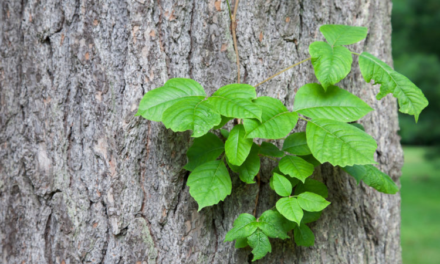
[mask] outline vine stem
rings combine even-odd
[[[257,87],[262,84],[272,79],[288,70],[296,66],[305,62],[306,62],[312,58],[308,58],[292,65],[277,73],[268,78],[254,86],[255,87]]]
[[[253,212],[254,218],[256,215],[258,204],[259,196],[261,184],[260,179],[260,172],[258,172],[257,177],[258,188],[259,188],[257,193],[255,203],[255,207]]]
[[[239,0],[236,0],[234,10],[234,12],[231,17],[232,27],[232,31],[233,39],[235,50],[236,59],[237,69],[237,83],[240,83],[240,64],[238,50],[236,35],[236,26],[237,28],[236,18]],[[229,7],[229,3],[228,1],[228,5]]]

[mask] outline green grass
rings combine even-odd
[[[402,210],[401,240],[403,260],[403,264],[436,264],[440,263],[440,157],[433,160],[427,160],[424,155],[430,149],[426,147],[404,147],[405,163],[402,172],[401,182]]]

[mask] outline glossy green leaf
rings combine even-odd
[[[301,181],[299,179],[290,177],[281,172],[278,167],[276,167],[271,171],[272,175],[276,173],[283,176],[290,181],[290,182],[293,188],[294,187]],[[275,189],[273,185],[273,175],[270,179],[270,187],[272,190],[276,190]]]
[[[342,25],[324,25],[320,27],[320,30],[326,39],[328,43],[332,46],[344,45],[348,45],[356,43],[366,38],[368,31],[367,27],[350,26]]]
[[[230,98],[252,99],[256,98],[256,92],[255,87],[252,86],[247,84],[229,84],[218,89],[213,95],[214,96],[218,96]]]
[[[329,162],[333,165],[346,166],[351,166],[355,164],[375,164],[374,156],[377,146],[376,142],[371,136],[357,128],[349,124],[332,120],[320,119],[316,119],[308,122],[306,130],[308,145],[315,158],[322,163]]]
[[[219,113],[224,116],[232,118],[253,118],[261,120],[261,115],[262,111],[260,107],[252,102],[250,99],[239,98],[233,97],[232,98],[218,95],[214,95],[208,98],[209,103],[212,104]]]
[[[224,144],[222,140],[221,140],[215,135],[211,133],[207,133],[207,134],[199,138],[194,139],[193,145],[188,149],[187,154],[189,161],[184,168],[189,171],[193,171],[196,167],[200,165],[210,161],[215,160],[224,152]]]
[[[150,91],[146,93],[140,102],[136,116],[140,116],[153,121],[162,121],[162,116],[165,110],[179,101],[192,98],[202,99],[206,97],[206,93],[201,85],[192,79],[178,78],[174,78],[167,81],[164,86]]]
[[[236,238],[235,247],[236,249],[243,248],[247,247],[248,246],[247,239],[248,238],[238,238],[237,240]]]
[[[313,83],[304,85],[300,88],[295,96],[294,111],[314,119],[327,119],[348,122],[355,121],[361,118],[371,111],[373,110],[370,106],[361,99],[347,91],[336,86],[328,86],[326,92],[321,85]]]
[[[314,167],[315,168],[321,165],[321,163],[317,160],[316,159],[313,155],[307,155],[305,156],[301,156],[301,158],[302,158],[306,161],[312,164]]]
[[[359,184],[361,179],[364,183],[378,191],[388,194],[394,194],[399,191],[399,187],[395,184],[391,177],[386,174],[382,172],[373,165],[356,165],[352,166],[348,166],[342,169],[345,171],[356,179]]]
[[[276,203],[276,207],[279,212],[287,219],[296,223],[299,225],[300,224],[303,217],[303,211],[300,206],[298,200],[295,198],[292,197],[288,198],[282,198]]]
[[[313,233],[310,228],[307,225],[303,224],[294,229],[294,237],[295,243],[299,246],[308,246],[306,247],[313,246],[314,244],[314,242],[315,238]]]
[[[248,156],[241,166],[237,166],[230,164],[229,163],[230,169],[239,174],[239,178],[244,182],[250,184],[251,184],[255,183],[254,178],[258,173],[260,169],[260,158],[258,154],[259,152],[259,147],[258,145],[254,143]]]
[[[233,228],[226,234],[225,241],[232,241],[236,239],[243,238],[245,238],[251,235],[256,231],[258,227],[258,223],[256,222],[256,218],[252,215],[251,214],[243,213],[244,214],[240,214],[233,224]]]
[[[295,156],[285,156],[280,160],[279,164],[279,168],[281,172],[290,176],[298,179],[302,182],[305,182],[306,178],[313,174],[314,168],[314,166],[303,159],[299,157]]]
[[[313,179],[307,179],[305,183],[304,184],[300,184],[296,187],[295,192],[296,195],[306,192],[311,192],[319,195],[325,198],[329,197],[328,196],[328,190],[324,183],[321,182]]]
[[[284,156],[284,152],[280,151],[278,148],[278,147],[271,143],[267,142],[262,142],[260,149],[260,154],[265,156],[276,157],[282,157]]]
[[[292,186],[289,180],[280,174],[274,173],[273,178],[273,185],[276,193],[281,196],[285,196],[286,197],[291,195],[292,191]]]
[[[311,154],[311,152],[307,144],[306,136],[306,132],[300,132],[298,133],[294,133],[290,135],[285,139],[282,150],[290,153],[296,155],[307,155]]]
[[[288,238],[287,232],[293,228],[292,223],[285,219],[278,211],[272,210],[266,210],[259,218],[259,229],[263,231],[268,237],[275,238],[279,238],[283,239]]]
[[[250,236],[248,238],[248,244],[253,248],[252,253],[254,256],[252,261],[255,261],[262,258],[269,252],[271,252],[271,246],[270,242],[268,238],[262,231],[258,230]]]
[[[350,51],[346,47],[338,46],[333,47],[328,44],[329,43],[317,41],[312,43],[309,47],[309,52],[312,58],[311,61],[317,78],[320,82],[325,90],[330,86],[336,84],[347,76],[351,69],[352,60],[352,56]]]
[[[170,107],[163,113],[162,121],[167,128],[171,128],[173,131],[178,132],[189,130],[193,131],[192,137],[199,137],[205,134],[213,127],[217,125],[221,122],[221,118],[214,108],[206,100],[198,98],[186,98],[188,99],[181,100]]]
[[[246,137],[251,138],[276,139],[282,138],[288,135],[295,126],[297,122],[298,118],[297,113],[289,112],[282,102],[274,98],[268,97],[258,97],[254,102],[257,105],[263,110],[262,114],[262,118],[261,122],[254,119],[245,119],[243,123],[248,136]]]
[[[224,163],[219,160],[215,160],[203,164],[199,166],[189,175],[187,184],[190,188],[190,194],[197,202],[199,206],[199,211],[204,207],[213,205],[224,200],[227,196],[231,194],[232,184],[228,171]]]
[[[236,125],[231,131],[225,143],[225,152],[229,162],[233,165],[239,166],[243,164],[249,154],[252,147],[253,141],[252,139],[246,138],[246,133],[243,125]]]
[[[228,122],[234,118],[229,117],[221,116],[221,120],[220,124],[213,127],[213,129],[219,129],[225,126],[227,122],[228,124]]]
[[[363,52],[359,58],[359,64],[363,77],[368,84],[371,80],[375,80],[375,84],[381,84],[380,93],[375,97],[379,100],[391,92],[398,100],[399,106],[400,107],[399,111],[406,114],[415,115],[416,123],[422,110],[428,106],[428,101],[421,90],[407,78],[394,70],[389,66],[368,52]]]
[[[327,207],[330,203],[321,196],[317,194],[309,192],[305,192],[298,195],[297,199],[300,206],[303,209],[310,212],[314,212],[321,211]]]
[[[363,125],[358,123],[348,123],[351,125],[365,132],[365,129]]]
[[[304,213],[303,220],[302,218],[301,225],[304,224],[310,223],[318,220],[320,217],[322,213],[322,211],[317,212],[313,212],[303,211]]]

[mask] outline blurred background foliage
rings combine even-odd
[[[402,212],[401,239],[403,264],[429,264],[440,263],[440,0],[393,0],[392,26],[393,25],[392,41],[394,64],[395,69],[409,78],[424,92],[429,101],[429,105],[422,113],[416,126],[413,117],[399,113],[400,130],[405,158],[405,162],[402,172],[401,182]]]

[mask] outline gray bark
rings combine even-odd
[[[188,173],[181,169],[186,162],[185,154],[190,142],[189,133],[173,133],[161,124],[133,116],[144,93],[161,85],[171,77],[190,77],[200,82],[209,93],[236,80],[235,57],[226,2],[211,0],[99,0],[1,0],[0,16],[0,253],[4,263],[249,263],[250,249],[234,249],[233,243],[222,241],[239,213],[252,213],[258,192],[257,216],[274,205],[277,196],[267,185],[273,163],[263,159],[262,186],[242,184],[233,174],[233,193],[218,205],[197,212],[197,203],[190,197],[186,183]],[[318,29],[320,25],[330,23],[368,26],[369,34],[366,40],[350,48],[358,52],[366,50],[391,64],[390,35],[391,0],[270,0],[241,0],[239,6],[237,31],[243,83],[256,84],[276,72],[308,56],[308,45],[313,41],[323,39]],[[308,248],[294,246],[293,239],[272,241],[273,252],[258,263],[400,263],[400,196],[382,194],[362,184],[358,187],[354,180],[339,169],[323,164],[313,175],[328,185],[331,204],[324,212],[321,219],[311,226],[316,236],[315,246]],[[381,169],[398,182],[402,162],[402,152],[399,144],[396,102],[390,95],[378,102],[374,97],[379,87],[363,83],[355,58],[352,73],[339,85],[362,98],[376,110],[360,121],[378,142],[377,160]],[[309,61],[259,87],[258,94],[279,98],[291,109],[296,90],[304,84],[316,81]],[[304,130],[304,123],[300,122],[296,130]]]

